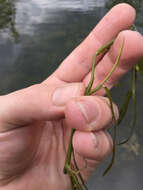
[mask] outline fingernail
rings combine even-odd
[[[91,137],[95,148],[97,148],[98,144],[99,143],[98,138],[96,134],[91,132]]]
[[[72,84],[57,88],[56,89],[53,94],[52,100],[54,105],[59,106],[64,106],[70,99],[74,97],[81,96],[84,92],[84,88],[82,84],[80,83],[75,83],[77,84]]]
[[[99,117],[99,109],[97,104],[96,102],[93,106],[93,102],[89,101],[80,101],[79,100],[78,105],[83,116],[87,124],[87,126],[89,129],[89,131],[92,131],[95,127],[97,121]]]

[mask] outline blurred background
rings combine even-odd
[[[28,86],[40,82],[50,75],[59,65],[64,58],[85,38],[97,23],[106,13],[114,5],[121,2],[126,2],[131,4],[137,10],[137,18],[135,23],[138,30],[143,34],[143,0],[60,0],[0,0],[0,94],[2,95]],[[142,128],[143,120],[142,114],[143,108],[142,96],[143,98],[143,80],[142,76],[138,76],[137,85],[137,121],[135,133],[127,144],[117,147],[116,161],[110,172],[104,177],[101,176],[111,159],[109,158],[99,166],[88,182],[89,190],[136,190],[143,190],[143,182],[142,178],[143,174],[143,132]],[[130,76],[130,72],[122,79],[118,89],[116,86],[112,91],[113,99],[119,106],[123,102],[126,91],[131,84]],[[132,104],[130,104],[128,113],[122,124],[119,126],[118,133],[118,141],[127,137],[130,131],[128,127],[131,119],[133,115],[132,110]]]

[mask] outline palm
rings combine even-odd
[[[65,175],[63,173],[64,160],[65,160],[66,147],[68,143],[69,129],[68,129],[63,119],[58,121],[46,122],[40,122],[30,126],[27,126],[23,128],[17,129],[11,133],[10,139],[7,139],[7,143],[11,144],[5,149],[5,153],[7,156],[12,149],[17,154],[11,154],[11,157],[7,160],[9,164],[7,166],[7,171],[9,175],[9,180],[7,177],[7,181],[12,179],[14,181],[7,186],[7,190],[19,190],[19,189],[23,190],[27,189],[28,190],[34,189],[35,190],[45,190],[46,186],[49,189],[65,189],[70,190],[70,183],[69,178]],[[16,141],[14,140],[16,135],[17,137]],[[19,162],[21,167],[16,163]]]

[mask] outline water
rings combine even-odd
[[[15,14],[2,17],[3,20],[5,18],[2,27],[0,18],[0,83],[1,94],[5,94],[28,86],[40,82],[50,75],[59,65],[64,58],[83,40],[107,11],[115,2],[110,0],[47,0],[15,0],[9,5],[12,10],[16,9]],[[143,93],[142,87],[143,79],[139,77],[137,88],[137,101],[138,105],[137,110],[138,119],[136,132],[130,142],[125,146],[118,148],[115,165],[109,174],[104,178],[101,176],[109,160],[103,163],[92,176],[88,183],[90,190],[98,189],[99,190],[103,189],[110,190],[115,189],[113,190],[127,189],[132,190],[136,189],[139,190],[143,189],[143,183],[142,179],[143,169],[143,151],[142,147],[143,143],[142,116],[143,104],[141,105]],[[142,10],[143,4],[141,0],[136,1],[131,1],[129,2],[136,6],[137,12],[137,16],[136,25],[139,31],[143,33],[143,24],[142,20],[143,16]],[[125,90],[125,86],[129,85],[129,73],[121,82],[125,84],[118,89],[113,90],[113,94],[116,101],[119,103],[124,95]],[[121,127],[120,136],[124,136],[128,131],[126,127],[129,123],[128,118],[132,118],[132,112],[129,110],[127,119]],[[15,20],[15,26],[11,25]],[[19,36],[17,40],[17,32]],[[6,19],[10,17],[12,19]]]

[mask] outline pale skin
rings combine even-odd
[[[68,176],[63,174],[63,169],[68,142],[71,127],[77,129],[73,138],[73,144],[75,151],[76,160],[80,168],[85,167],[85,159],[87,163],[87,168],[81,172],[85,180],[86,180],[101,162],[111,153],[112,147],[112,139],[105,129],[112,125],[112,116],[109,104],[108,99],[103,97],[105,91],[101,90],[94,96],[84,96],[85,87],[88,83],[90,79],[92,59],[97,49],[112,39],[116,38],[115,43],[107,54],[100,58],[96,67],[94,87],[102,81],[113,65],[124,38],[125,44],[123,53],[118,67],[112,75],[106,86],[110,88],[143,56],[143,38],[139,33],[128,30],[134,21],[135,17],[135,10],[130,6],[126,4],[120,4],[111,9],[93,30],[89,35],[63,62],[60,66],[51,76],[41,83],[22,90],[17,91],[7,95],[0,97],[0,190],[55,190],[59,189],[66,190],[71,190],[70,182]],[[115,104],[114,107],[116,117],[118,117],[118,110]]]

